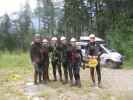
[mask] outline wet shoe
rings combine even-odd
[[[42,84],[47,84],[48,81],[43,81]]]
[[[80,80],[77,80],[77,85],[80,89],[81,88],[81,84]]]
[[[61,77],[60,79],[61,83],[63,81]]]
[[[98,88],[103,88],[102,84],[100,82],[98,85]]]
[[[80,89],[82,85],[80,84],[77,85]]]
[[[76,79],[74,85],[75,86],[79,85],[78,84],[78,81]]]
[[[37,85],[38,84],[35,80],[34,83],[34,85]]]
[[[52,80],[55,81],[57,81],[57,79]]]
[[[91,87],[95,87],[96,85],[96,83],[92,83],[91,86]]]
[[[70,86],[74,86],[74,84],[72,80],[70,82]]]
[[[64,81],[61,83],[66,84],[68,83],[68,81]]]

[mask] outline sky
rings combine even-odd
[[[29,1],[29,3],[32,9],[34,9],[36,6],[36,1],[35,3],[36,0],[0,0],[0,16],[6,13],[8,14],[12,14],[12,13],[20,10],[25,3],[27,1]]]
[[[27,1],[28,1],[32,9],[34,9],[36,6],[36,0],[0,0],[0,16],[1,16],[6,13],[8,14],[12,14],[12,13],[20,10],[25,3]],[[51,0],[54,2],[58,2],[56,3],[61,2],[64,0]]]

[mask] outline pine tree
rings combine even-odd
[[[30,30],[31,24],[31,12],[30,7],[28,3],[29,2],[27,2],[24,7],[24,9],[20,12],[19,19],[19,23],[18,21],[19,27],[19,32],[20,42],[21,44],[20,45],[22,49],[23,50],[27,49],[29,45],[28,46],[30,39],[31,41],[30,37],[31,38]]]
[[[84,4],[83,6],[83,1],[79,0],[65,0],[64,11],[65,15],[64,13],[64,26],[65,24],[64,28],[65,27],[64,29],[65,33],[69,36],[73,36],[78,37],[80,36],[82,32],[86,31],[85,27],[88,27],[89,19],[87,11],[85,8]]]

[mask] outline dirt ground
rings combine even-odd
[[[89,69],[83,70],[81,68],[81,78],[82,86],[81,88],[75,87],[71,87],[68,83],[67,85],[63,85],[60,81],[54,82],[53,81],[49,82],[50,83],[44,84],[34,85],[33,82],[32,74],[28,75],[28,77],[25,77],[24,81],[18,82],[16,86],[16,87],[20,93],[22,93],[26,98],[24,99],[29,100],[133,100],[133,70],[120,69],[116,69],[102,68],[102,88],[94,87],[91,86],[92,83],[90,77],[89,73]],[[50,77],[52,81],[52,73],[52,72],[50,72]]]
[[[81,88],[75,87],[71,87],[70,84],[64,85],[59,81],[56,82],[52,81],[46,84],[42,84],[36,85],[33,84],[32,71],[28,71],[30,72],[24,74],[24,75],[19,72],[17,72],[18,70],[14,73],[12,73],[12,70],[7,72],[6,73],[4,68],[4,70],[0,70],[0,100],[75,100],[73,99],[78,100],[133,100],[133,94],[132,96],[133,90],[133,70],[121,69],[116,69],[102,68],[102,88],[94,87],[91,86],[92,84],[89,73],[89,69],[83,70],[81,68],[81,80],[82,86]],[[51,81],[53,79],[51,70],[50,72],[50,77]]]

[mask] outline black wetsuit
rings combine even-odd
[[[98,80],[98,84],[102,83],[101,82],[101,74],[100,61],[100,55],[102,54],[102,50],[99,45],[100,44],[98,44],[94,42],[95,43],[89,43],[87,47],[87,54],[91,56],[98,56],[98,66],[97,64],[96,69]],[[94,78],[94,71],[91,71],[91,74]],[[95,79],[91,79],[93,80],[94,83],[95,81]]]
[[[82,58],[81,50],[77,49],[74,47],[73,46],[70,52],[70,57],[69,55],[70,59],[70,66],[69,70],[70,74],[70,79],[73,80],[73,75],[75,80],[75,85],[79,85],[80,86],[81,85],[80,80],[80,70]]]
[[[61,48],[57,45],[51,48],[52,54],[51,63],[52,61],[53,72],[54,80],[57,80],[56,71],[58,68],[59,77],[60,75],[60,79],[62,82],[62,77],[61,64]]]
[[[49,47],[45,46],[42,46],[42,52],[41,50],[42,54],[42,61],[43,69],[42,67],[43,73],[43,79],[44,81],[48,81],[49,79],[48,68],[49,70]]]
[[[41,75],[42,71],[42,61],[41,56],[42,58],[41,53],[41,43],[34,43],[31,45],[30,54],[32,63],[34,63],[34,71],[35,69],[34,74],[34,81],[36,84],[39,76],[39,82],[41,82],[41,77],[42,73]]]

